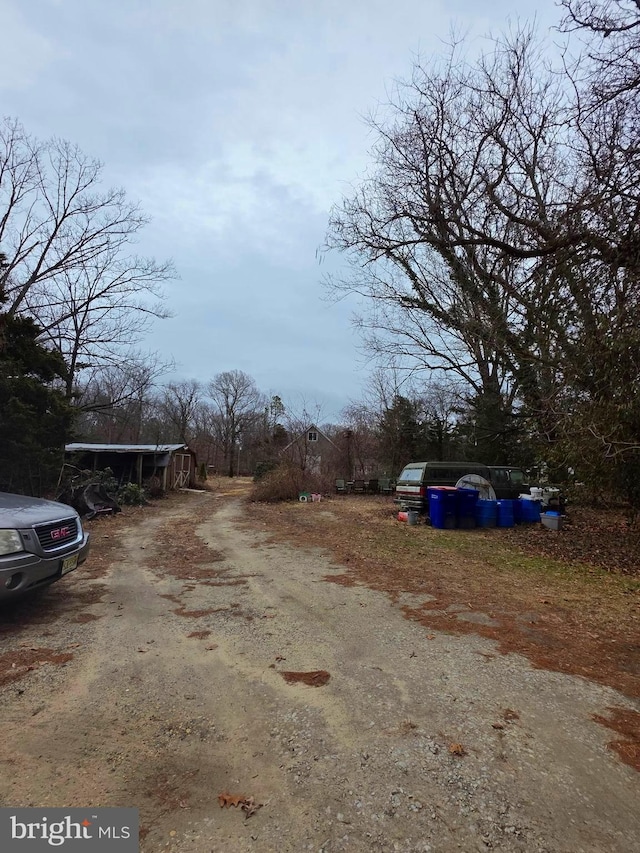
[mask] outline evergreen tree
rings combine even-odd
[[[390,407],[385,410],[379,424],[380,450],[384,469],[397,474],[409,462],[417,460],[425,444],[424,428],[418,417],[418,407],[416,403],[407,398],[400,395],[395,395]]]
[[[0,489],[37,495],[47,494],[55,485],[63,458],[65,442],[72,436],[73,412],[63,392],[67,369],[60,354],[48,350],[38,342],[40,328],[31,318],[19,317],[0,312]],[[6,301],[0,292],[0,306]],[[0,266],[4,260],[0,254]]]

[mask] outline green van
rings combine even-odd
[[[397,479],[394,502],[402,509],[416,509],[422,513],[428,513],[427,487],[444,486],[455,487],[456,483],[465,475],[472,474],[481,476],[491,484],[496,494],[496,499],[516,499],[520,493],[528,491],[528,487],[525,483],[525,474],[521,468],[510,466],[489,466],[475,462],[418,462],[407,464]]]

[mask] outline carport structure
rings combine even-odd
[[[79,467],[94,470],[110,468],[120,483],[132,482],[141,485],[155,485],[166,491],[195,486],[197,465],[195,452],[184,444],[112,444],[72,443],[65,446],[65,454],[70,462],[70,456]]]

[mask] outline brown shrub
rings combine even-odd
[[[254,485],[251,495],[252,501],[267,502],[275,502],[291,500],[298,500],[301,492],[315,493],[327,495],[333,492],[335,480],[330,474],[322,474],[300,469],[297,465],[283,463],[268,473]]]

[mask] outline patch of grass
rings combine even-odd
[[[496,529],[495,535],[487,534],[482,531],[432,531],[432,533],[442,534],[438,543],[442,550],[469,559],[480,560],[495,569],[510,572],[516,571],[574,583],[578,578],[588,583],[604,584],[627,592],[640,591],[640,578],[612,573],[597,565],[586,562],[569,562],[539,554],[525,553],[513,544],[506,544],[499,539],[501,531]]]
[[[570,557],[566,560],[548,553],[549,543],[555,548],[559,540],[555,532],[542,530],[437,530],[426,525],[410,526],[397,520],[391,500],[356,496],[321,504],[254,505],[245,522],[271,534],[271,541],[284,541],[328,552],[343,571],[326,575],[325,580],[347,586],[362,585],[384,592],[397,602],[403,592],[412,594],[419,604],[402,608],[406,616],[430,628],[456,633],[475,633],[496,640],[502,652],[514,651],[528,656],[536,666],[579,674],[640,697],[640,673],[637,668],[640,609],[638,576],[607,571],[605,566],[577,559],[580,551],[579,532],[568,537],[561,544]],[[458,606],[489,616],[489,620],[468,621],[458,617]],[[621,566],[631,569],[637,556],[618,553]],[[615,542],[605,552],[616,553]]]

